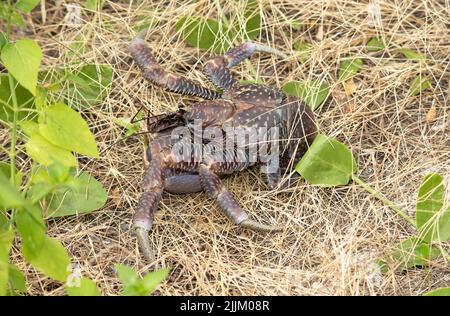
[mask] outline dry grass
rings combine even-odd
[[[340,140],[351,148],[357,160],[361,177],[413,216],[417,189],[422,178],[431,170],[444,174],[446,187],[450,189],[449,60],[449,2],[436,0],[372,1],[370,7],[380,9],[381,19],[368,14],[368,1],[293,1],[259,1],[264,22],[261,41],[292,55],[289,61],[266,55],[256,55],[250,60],[265,83],[280,87],[289,80],[322,79],[331,87],[332,94],[317,114],[321,131]],[[414,232],[408,224],[356,185],[327,189],[309,186],[302,180],[294,187],[281,191],[268,191],[256,169],[229,177],[225,182],[243,207],[256,219],[286,225],[283,233],[266,235],[237,228],[221,213],[215,203],[201,194],[181,196],[165,195],[157,213],[151,239],[158,256],[157,266],[170,266],[173,270],[170,278],[157,292],[162,295],[271,295],[417,295],[439,286],[450,285],[449,264],[443,259],[434,260],[428,268],[380,275],[373,262]],[[127,46],[134,34],[132,27],[138,16],[154,16],[158,24],[152,30],[148,40],[156,56],[167,68],[208,85],[200,69],[210,54],[187,46],[177,35],[173,24],[184,15],[200,15],[217,18],[217,1],[107,1],[100,13],[82,11],[80,27],[71,27],[64,21],[65,5],[46,1],[46,22],[42,21],[41,11],[37,10],[29,21],[29,36],[37,39],[43,49],[45,67],[82,64],[86,61],[109,64],[114,70],[114,81],[110,96],[99,105],[84,112],[90,123],[103,154],[99,160],[83,160],[83,168],[94,174],[109,191],[109,203],[100,211],[84,216],[52,220],[48,223],[50,235],[57,237],[67,248],[74,262],[81,266],[83,274],[95,280],[105,294],[119,294],[120,287],[114,272],[115,263],[126,263],[144,274],[150,267],[140,256],[131,228],[132,216],[140,190],[139,186],[143,168],[143,141],[136,136],[109,148],[113,142],[123,137],[123,130],[112,122],[114,117],[132,117],[142,103],[155,114],[173,110],[184,97],[164,92],[147,84],[130,58]],[[355,79],[356,92],[348,97],[337,79],[337,70],[342,58],[350,53],[364,58],[364,68]],[[31,295],[62,295],[64,290],[23,263],[19,250],[14,248],[14,260],[26,274]],[[420,72],[432,78],[432,87],[418,96],[408,96],[409,83]],[[312,57],[302,65],[293,54],[292,43],[300,38],[312,45]],[[373,36],[381,36],[391,41],[390,47],[382,53],[366,53],[366,41]],[[70,43],[80,37],[88,42],[83,61],[67,54]],[[409,48],[425,54],[429,59],[422,63],[408,61],[396,52],[396,48]],[[240,10],[238,2],[220,1],[223,10],[230,19]],[[244,63],[235,70],[244,79],[249,79],[248,64]],[[302,22],[301,30],[293,31],[285,19]],[[433,104],[436,108],[436,119],[427,123],[426,116]]]

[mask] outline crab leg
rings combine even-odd
[[[140,34],[130,43],[130,48],[133,58],[143,72],[143,76],[149,81],[170,91],[187,95],[193,95],[208,99],[215,99],[221,97],[218,92],[205,88],[194,82],[186,78],[173,74],[167,72],[161,67],[153,56],[148,46]]]
[[[210,166],[202,163],[199,167],[200,180],[204,189],[209,196],[216,199],[221,209],[237,224],[241,226],[260,231],[278,231],[282,229],[282,227],[262,224],[250,219],[248,215],[239,205],[217,175],[212,171]]]
[[[162,196],[164,184],[163,171],[160,157],[156,156],[150,161],[149,166],[145,173],[142,185],[143,189],[143,192],[139,200],[135,215],[134,224],[135,231],[141,250],[146,258],[150,261],[154,261],[155,258],[148,239],[148,233],[152,226],[155,212]]]
[[[251,42],[246,42],[237,47],[231,49],[223,55],[211,59],[204,65],[204,73],[211,81],[215,85],[225,90],[226,91],[231,89],[237,82],[236,80],[228,68],[234,67],[246,58],[250,57],[254,52],[265,52],[274,54],[287,59],[287,55],[279,51],[268,46]]]

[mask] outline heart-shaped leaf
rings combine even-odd
[[[39,134],[35,134],[29,138],[25,145],[26,151],[29,156],[35,161],[39,163],[44,166],[48,166],[56,162],[60,163],[65,166],[69,167],[74,166],[75,168],[78,164],[77,161],[73,155],[69,150],[62,148],[50,142]]]
[[[98,157],[98,149],[94,137],[90,131],[87,124],[78,112],[75,111],[64,104],[58,103],[60,104],[55,104],[46,109],[39,117],[39,128],[40,134],[52,143],[58,146],[87,156]]]
[[[450,207],[446,209],[442,209],[444,201],[444,194],[445,190],[442,181],[442,176],[433,173],[426,176],[419,189],[416,207],[416,225],[419,232],[419,236],[422,240],[427,242],[434,241],[445,241],[450,238]]]
[[[47,197],[46,216],[53,217],[65,216],[79,214],[95,211],[103,207],[107,199],[107,192],[97,180],[87,173],[82,173],[78,176],[66,181],[65,187],[58,189]]]
[[[42,53],[40,48],[35,41],[28,39],[22,39],[13,44],[6,44],[1,51],[1,59],[5,67],[9,72],[20,84],[34,95],[36,94],[36,90],[38,75],[38,73],[42,58]]]
[[[38,253],[31,252],[26,242],[23,246],[22,252],[27,262],[28,262],[35,268],[39,270],[49,277],[58,281],[65,282],[69,274],[68,268],[70,263],[70,260],[66,250],[58,240],[46,236],[42,246]]]
[[[437,248],[428,244],[424,243],[419,239],[415,237],[412,237],[407,239],[397,246],[390,256],[390,260],[396,263],[400,264],[401,268],[406,270],[407,269],[416,266],[426,266],[430,260],[436,259],[440,254],[440,250]]]
[[[297,165],[295,169],[310,184],[316,185],[324,187],[328,187],[347,184],[353,175],[357,170],[356,162],[350,150],[342,143],[323,134],[318,134],[308,150]]]

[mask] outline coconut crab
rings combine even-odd
[[[204,73],[213,85],[221,89],[222,93],[204,87],[179,75],[166,72],[155,59],[145,41],[145,32],[137,36],[130,44],[130,50],[133,58],[147,80],[172,92],[200,97],[207,100],[187,106],[181,106],[177,111],[152,117],[147,122],[147,135],[152,135],[146,151],[148,166],[145,172],[142,184],[143,191],[137,206],[134,221],[134,226],[140,248],[146,258],[152,262],[155,258],[148,239],[148,233],[152,227],[154,215],[164,191],[179,194],[203,191],[211,198],[216,199],[221,210],[227,214],[237,225],[266,232],[281,230],[279,226],[266,225],[255,221],[242,209],[222,182],[221,178],[226,175],[241,171],[254,165],[260,165],[265,174],[266,183],[271,188],[275,188],[294,161],[298,161],[312,142],[317,132],[313,113],[309,107],[294,97],[285,95],[282,91],[263,85],[251,84],[241,85],[229,69],[257,52],[273,53],[285,58],[284,54],[270,47],[252,42],[248,42],[231,49],[223,55],[209,59],[204,66]],[[236,136],[244,132],[246,141],[236,144]],[[213,137],[205,137],[204,130],[214,128]],[[250,151],[257,146],[257,155],[250,155]],[[181,134],[177,132],[180,128],[184,131]],[[267,155],[260,155],[261,151]]]

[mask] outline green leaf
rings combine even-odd
[[[50,278],[63,282],[65,282],[69,274],[68,268],[70,263],[69,257],[65,249],[58,240],[46,236],[42,246],[38,253],[31,252],[27,243],[24,243],[22,250],[24,256],[27,262]]]
[[[76,71],[70,71],[67,75],[67,82],[68,84],[65,90],[67,91],[67,102],[70,104],[74,103],[78,104],[82,107],[88,107],[100,102],[108,95],[111,85],[113,74],[112,69],[106,65],[89,64]]]
[[[68,47],[67,56],[76,58],[82,55],[86,52],[86,39],[85,39],[81,37],[77,37],[70,43]]]
[[[10,164],[2,161],[0,161],[0,172],[4,172],[3,173],[7,178],[11,179],[11,169]],[[18,171],[17,173],[16,171],[15,178],[16,188],[18,191],[22,182],[23,174],[22,172]],[[0,209],[2,205],[0,198]]]
[[[428,292],[423,295],[425,296],[450,296],[450,287],[442,287]]]
[[[445,241],[450,238],[450,207],[445,210],[442,209],[444,202],[444,196],[445,190],[442,181],[442,177],[437,174],[433,173],[426,176],[419,189],[416,207],[416,225],[421,239],[428,242],[435,241]]]
[[[296,52],[297,52],[297,56],[301,63],[305,63],[309,58],[310,57],[311,45],[306,42],[302,41],[298,41],[293,44],[293,47]]]
[[[4,65],[9,72],[20,84],[34,95],[36,94],[36,90],[38,73],[42,57],[41,49],[35,41],[28,39],[22,39],[13,44],[6,44],[1,51],[1,59]]]
[[[68,180],[72,181],[73,176],[75,172],[75,168],[68,168],[59,163],[55,163],[46,168],[40,166],[34,169],[32,173],[31,185],[27,192],[27,199],[31,201],[31,203],[36,203],[47,196],[50,193],[56,189],[61,189],[67,185]],[[47,201],[45,203],[47,206]]]
[[[66,291],[69,296],[100,296],[101,294],[95,283],[91,279],[84,277],[79,280],[80,282],[81,283],[77,284],[76,283],[72,286],[65,285],[65,287]]]
[[[302,23],[298,21],[293,20],[289,20],[291,21],[288,21],[288,23],[294,31],[299,31],[301,29]]]
[[[427,89],[431,87],[431,80],[426,77],[422,77],[420,74],[418,77],[414,78],[415,79],[411,82],[410,91],[410,95],[414,96],[420,94],[422,91]]]
[[[103,4],[103,0],[86,0],[85,5],[84,5],[86,9],[94,11],[97,11],[98,8],[100,11]]]
[[[0,296],[5,296],[7,291],[7,287],[9,276],[9,254],[15,234],[13,229],[9,226],[0,226]]]
[[[7,40],[6,34],[4,32],[0,32],[0,52],[4,46],[5,45],[6,45],[8,41]],[[0,13],[0,18],[1,16],[1,11]]]
[[[52,195],[47,196],[47,204],[45,212],[46,216],[53,217],[66,216],[91,212],[99,209],[105,205],[107,198],[107,193],[100,182],[87,173],[83,172],[80,176],[68,180],[65,187],[55,190]]]
[[[23,249],[27,248],[26,249],[29,256],[37,256],[44,244],[46,236],[46,229],[45,225],[43,221],[42,214],[41,210],[35,206],[27,207],[27,209],[19,209],[16,215],[16,225],[22,240],[22,245]]]
[[[246,37],[248,40],[252,40],[256,39],[260,37],[261,29],[261,16],[258,14],[252,16],[247,18],[245,26],[245,31]]]
[[[367,44],[367,50],[370,52],[376,52],[385,49],[385,46],[381,38],[375,37],[374,37],[370,39]]]
[[[32,171],[32,175],[31,184],[41,185],[45,183],[49,184],[56,185],[66,184],[67,180],[71,179],[72,177],[76,175],[76,168],[68,167],[58,163],[51,164],[47,167],[39,166],[34,167]]]
[[[22,207],[26,205],[26,201],[13,185],[11,183],[8,177],[0,170],[0,188],[1,186],[0,195],[0,205],[5,208],[11,208]]]
[[[135,271],[127,266],[118,264],[116,267],[117,274],[123,285],[123,295],[128,296],[146,296],[152,293],[160,283],[164,281],[169,273],[171,269],[162,269],[152,272],[148,273],[143,279],[139,278]]]
[[[120,126],[126,129],[125,138],[135,134],[135,133],[139,131],[140,127],[140,126],[139,122],[134,123],[130,123],[130,119],[126,118],[117,118],[113,117],[113,121]],[[139,116],[140,111],[136,117],[138,119],[142,118]]]
[[[6,75],[0,75],[0,119],[9,122],[13,122],[13,101],[11,95],[11,91],[8,76]],[[18,105],[22,109],[26,108],[33,109],[35,108],[34,99],[33,95],[26,89],[19,84],[17,82],[14,88]],[[37,115],[31,112],[22,111],[17,112],[17,120],[20,121],[26,119],[28,116],[30,120]],[[4,105],[5,102],[8,106]]]
[[[344,185],[348,183],[353,173],[356,173],[357,167],[356,162],[350,150],[342,143],[323,134],[318,134],[308,150],[296,167],[296,171],[302,175],[309,184],[317,185],[325,187],[329,187],[339,185]]]
[[[208,49],[212,48],[215,52],[220,52],[228,49],[230,40],[227,27],[222,24],[222,30],[220,30],[218,21],[213,19],[206,19],[199,17],[182,17],[176,24],[176,29],[187,43],[195,47],[202,49]]]
[[[400,49],[397,51],[404,55],[407,59],[415,61],[422,61],[426,60],[426,57],[420,53],[414,51],[409,49]]]
[[[352,77],[358,73],[361,69],[363,65],[363,63],[362,59],[354,57],[350,57],[342,62],[339,69],[339,79],[340,81],[344,81]]]
[[[14,265],[10,263],[9,268],[9,283],[14,292],[14,293],[11,294],[20,293],[26,293],[27,291],[25,280],[23,273]]]
[[[156,16],[157,15],[153,14],[149,16],[147,15],[143,15],[137,16],[136,21],[134,21],[132,29],[137,33],[138,33],[144,30],[148,30],[152,28],[156,25]]]
[[[144,295],[149,295],[155,291],[158,285],[164,281],[170,273],[170,269],[161,269],[151,272],[144,276],[142,280],[142,286]]]
[[[51,179],[52,179],[53,183],[59,184],[63,183],[67,183],[69,176],[72,172],[72,170],[74,175],[75,173],[75,168],[70,168],[63,165],[59,163],[55,163],[47,167],[47,172]]]
[[[322,83],[317,80],[313,80],[309,81],[301,82],[295,81],[289,82],[283,86],[282,90],[286,93],[295,96],[299,98],[305,102],[314,110],[318,108],[327,98],[329,94],[329,89],[326,83]]]
[[[64,104],[55,104],[46,109],[46,111],[39,116],[39,128],[41,135],[54,144],[68,150],[74,151],[87,156],[94,157],[98,157],[98,149],[94,137],[90,131],[87,124],[78,112],[75,111]]]
[[[19,11],[13,11],[12,14],[11,18],[12,24],[13,24],[22,29],[25,29],[26,25],[24,20],[23,20],[22,16]]]
[[[29,138],[25,145],[26,151],[29,156],[34,160],[42,165],[48,166],[56,162],[60,163],[68,167],[72,166],[77,167],[77,161],[71,152],[65,149],[55,145],[39,134],[35,134]]]
[[[388,272],[389,271],[389,267],[385,261],[383,260],[378,259],[375,263],[377,264],[379,268],[381,273],[384,274]]]
[[[24,120],[19,122],[19,125],[22,130],[26,135],[31,136],[37,134],[39,134],[39,128],[38,124],[34,121],[28,120]]]
[[[440,250],[437,248],[425,243],[422,243],[419,239],[415,237],[411,237],[400,244],[391,254],[390,259],[399,264],[405,270],[412,267],[419,266],[426,266],[428,262],[437,258],[440,254]]]
[[[38,202],[46,196],[53,191],[55,186],[48,183],[38,183],[38,184],[31,186],[27,192],[27,198],[31,200],[32,203],[36,203]]]
[[[16,8],[21,11],[25,13],[29,13],[30,12],[39,4],[40,0],[19,0],[16,5]]]
[[[119,278],[123,285],[125,286],[133,284],[138,281],[138,277],[135,271],[130,267],[125,265],[119,264],[117,265],[116,266],[116,271]]]
[[[259,12],[259,7],[257,1],[253,0],[248,0],[245,7],[243,14],[243,18],[235,20],[234,27],[238,34],[243,34],[243,41],[250,41],[255,39],[259,37],[261,32],[261,16]]]
[[[57,68],[55,67],[56,68],[52,68],[41,71],[38,74],[38,81],[42,82],[41,83],[41,86],[45,88],[46,91],[47,89],[47,93],[52,92],[59,92],[62,88],[62,83],[67,81],[68,71],[69,70]]]

